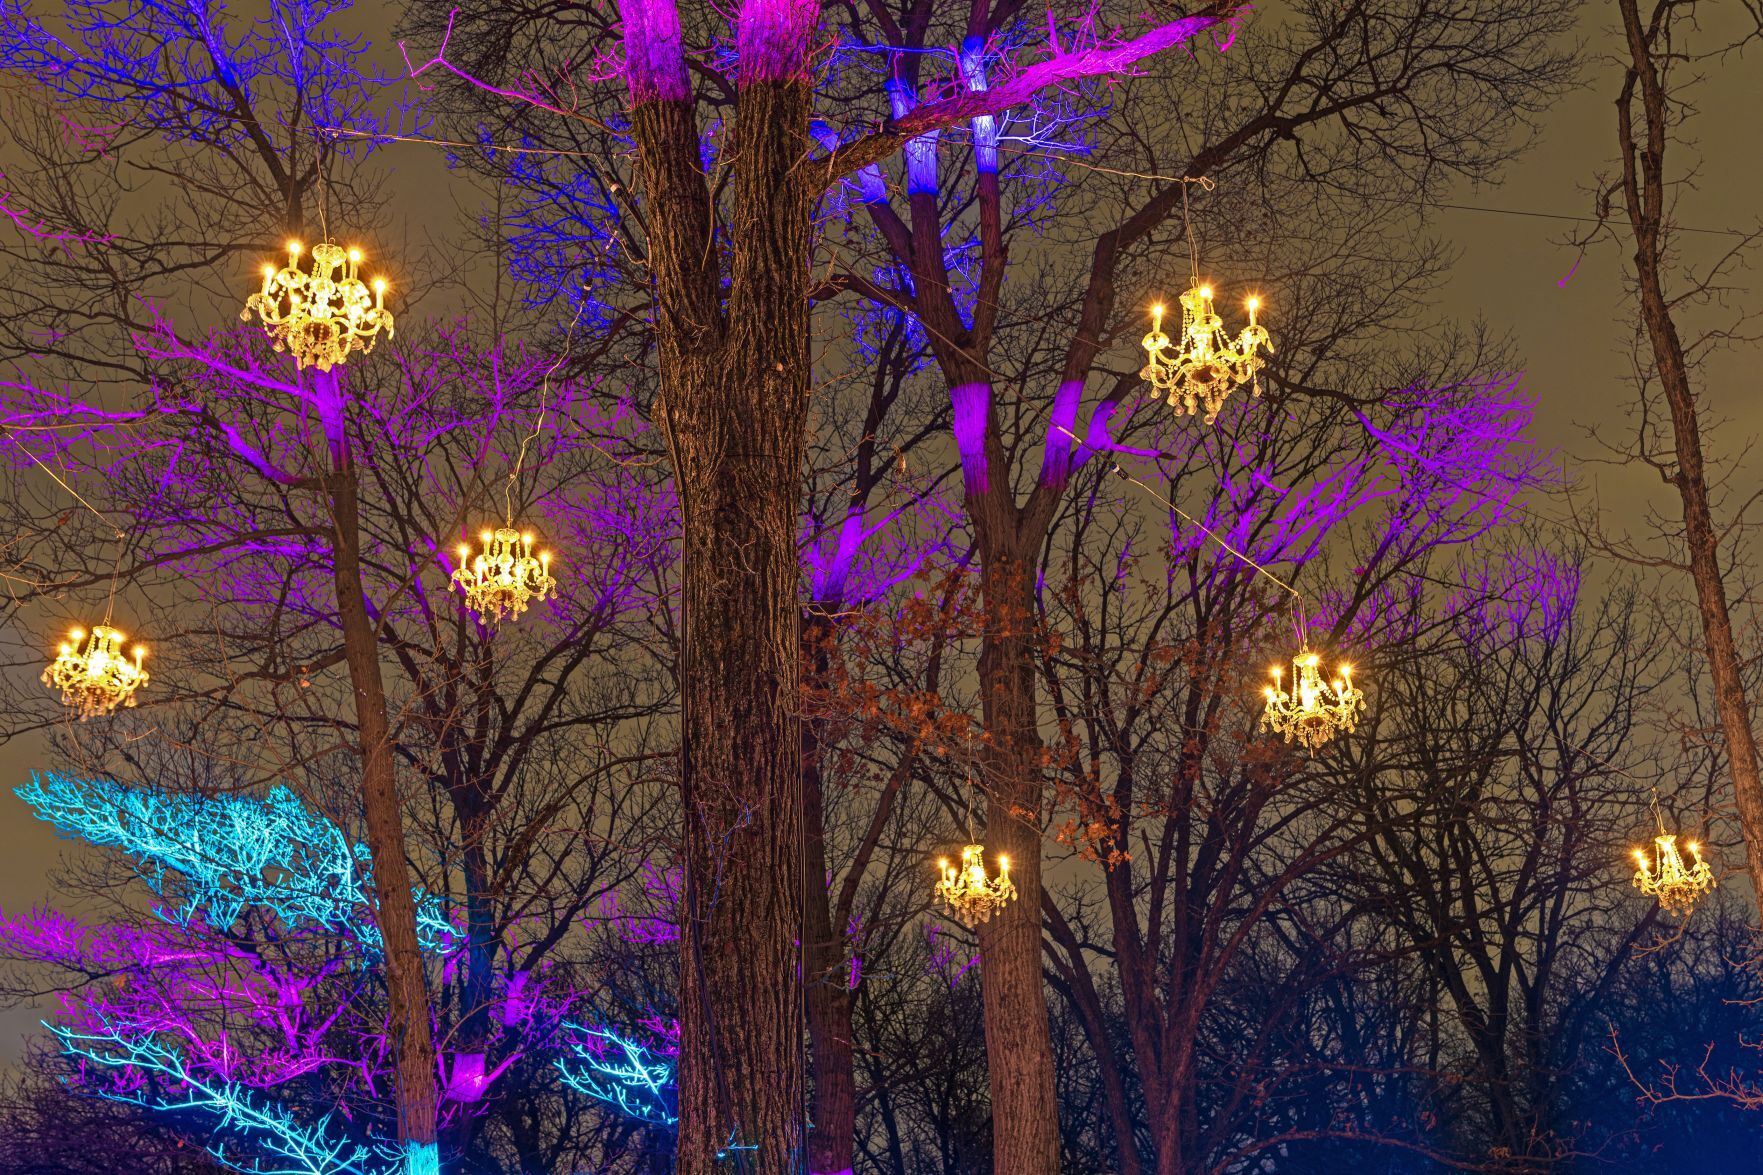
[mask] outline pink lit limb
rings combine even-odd
[[[620,0],[619,9],[623,23],[626,64],[625,73],[632,104],[637,105],[659,101],[687,101],[690,97],[678,12],[672,0]]]

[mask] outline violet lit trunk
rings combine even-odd
[[[328,450],[325,483],[333,524],[333,576],[345,658],[353,695],[361,761],[361,793],[366,825],[377,925],[383,943],[390,1038],[395,1064],[398,1138],[411,1156],[411,1172],[421,1171],[419,1155],[433,1158],[437,1127],[436,1064],[426,978],[417,934],[416,915],[376,631],[362,584],[357,470],[343,424],[345,402],[337,372],[314,372],[313,381]]]

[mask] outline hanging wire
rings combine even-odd
[[[1110,459],[1111,470],[1116,475],[1138,487],[1158,502],[1198,529],[1228,553],[1290,594],[1294,629],[1301,650],[1307,650],[1307,621],[1302,594],[1293,586],[1235,547],[1206,525],[1177,506],[1168,498],[1143,481],[1130,474],[1116,461]],[[1081,446],[1084,442],[1062,424],[1054,427]]]
[[[504,510],[507,527],[514,528],[512,495],[523,466],[528,446],[537,440],[544,427],[548,409],[550,381],[555,373],[571,358],[575,333],[588,304],[585,295],[579,303],[575,314],[566,330],[563,351],[547,368],[542,378],[539,398],[540,408],[533,430],[523,438],[517,452],[517,457],[504,486]]]
[[[1162,505],[1198,529],[1225,551],[1260,575],[1266,578],[1293,597],[1295,613],[1301,617],[1302,594],[1295,587],[1237,548],[1198,519],[1187,513],[1150,485],[1129,473],[1116,461],[1110,458],[1111,472],[1138,487]],[[1055,428],[1080,445],[1086,443],[1064,425],[1054,424]]]
[[[1189,202],[1189,185],[1197,184],[1210,193],[1216,185],[1208,176],[1191,177],[1181,177],[1184,228],[1189,248],[1191,288],[1199,288],[1201,281],[1198,264],[1198,253],[1192,223]]]
[[[606,153],[566,149],[510,145],[402,135],[340,127],[325,126],[319,129],[334,136],[344,136],[388,142],[504,153],[604,159]],[[1598,217],[1524,209],[1515,209],[1354,192],[1352,198],[1425,208],[1594,224],[1601,223]],[[1119,168],[1088,162],[1066,153],[1032,149],[1003,142],[997,144],[998,150],[1022,156],[1043,158],[1091,172],[1162,183],[1193,183],[1195,178]],[[1739,229],[1678,225],[1675,231],[1743,238],[1751,234]],[[962,127],[947,127],[941,133],[942,138],[957,139],[967,130]]]
[[[329,128],[319,127],[314,130],[314,167],[317,191],[321,242],[330,243],[330,236],[328,230],[328,164],[323,144]],[[331,132],[332,142],[336,140],[335,133]]]
[[[42,470],[76,501],[87,510],[112,532],[117,542],[117,553],[110,578],[109,590],[103,624],[109,625],[112,616],[121,563],[126,551],[127,534],[117,527],[102,513],[72,487],[50,466],[21,444],[18,449]],[[11,426],[0,426],[15,431]]]
[[[974,756],[971,733],[968,733],[965,740],[967,745],[964,757],[964,771],[966,778],[963,790],[964,818],[968,844],[976,843],[973,818],[973,793],[976,789],[973,770]]]

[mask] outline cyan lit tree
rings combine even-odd
[[[49,1028],[66,1061],[66,1079],[80,1091],[154,1111],[200,1142],[224,1165],[251,1175],[403,1172],[410,1166],[398,1134],[397,1073],[387,1002],[384,940],[377,923],[368,849],[282,787],[260,796],[175,793],[41,773],[18,794],[57,831],[121,857],[153,900],[150,922],[88,925],[46,910],[0,922],[0,941],[8,958],[54,969],[65,984]],[[575,989],[567,967],[519,973],[496,986],[486,1013],[492,1027],[449,1054],[441,1100],[442,1124],[482,1114],[496,1078],[516,1062],[550,1066],[562,1084],[631,1120],[665,1130],[675,1122],[672,1044],[665,1022],[645,1040],[641,1025],[615,1030],[595,1020],[604,1002],[598,993]],[[470,941],[459,909],[437,894],[413,892],[422,951],[442,968],[457,967]]]

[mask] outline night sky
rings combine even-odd
[[[1440,299],[1439,310],[1462,320],[1480,317],[1498,332],[1511,332],[1526,372],[1525,384],[1538,402],[1537,440],[1559,453],[1582,492],[1597,486],[1608,522],[1645,534],[1647,504],[1675,513],[1675,500],[1650,472],[1586,465],[1598,449],[1585,435],[1585,426],[1602,423],[1620,437],[1624,410],[1632,403],[1627,323],[1620,277],[1623,245],[1607,234],[1579,262],[1564,238],[1590,226],[1540,217],[1441,209],[1432,212],[1428,228],[1454,244],[1461,254]],[[1458,192],[1453,201],[1493,209],[1583,217],[1594,207],[1590,191],[1597,173],[1610,169],[1615,139],[1614,101],[1619,75],[1602,48],[1613,44],[1610,8],[1592,3],[1581,24],[1590,59],[1582,84],[1548,113],[1539,141],[1510,167],[1503,184]],[[1677,169],[1699,160],[1697,188],[1682,193],[1679,222],[1714,230],[1754,227],[1763,201],[1763,44],[1748,54],[1705,63],[1708,82],[1694,95],[1700,112],[1689,132],[1696,145],[1678,148]],[[393,145],[380,158],[393,167],[399,239],[380,242],[375,250],[388,257],[444,246],[476,193],[460,177],[448,177],[440,151],[416,145]],[[45,875],[67,848],[9,792],[33,766],[43,764],[42,747],[20,742],[0,748],[0,850],[0,904],[12,911],[46,899],[51,891]],[[1704,422],[1711,458],[1733,460],[1753,440],[1763,417],[1758,345],[1715,357],[1703,383]],[[395,75],[403,64],[385,27],[370,26],[395,14],[395,5],[369,5],[356,18],[374,39],[382,68]],[[1763,308],[1752,271],[1738,271],[1730,308],[1697,319],[1703,326]],[[1678,243],[1690,261],[1707,261],[1732,246],[1731,236],[1684,233]],[[35,1016],[16,1010],[0,1020],[4,1051],[15,1056],[21,1030],[34,1025]],[[1728,486],[1733,501],[1756,490],[1760,475],[1747,461]],[[1566,518],[1566,502],[1546,499],[1530,503],[1539,517]],[[48,624],[39,608],[15,616],[18,625]],[[1688,578],[1662,581],[1662,590],[1688,594]],[[1711,20],[1702,44],[1713,48],[1724,30]],[[1253,24],[1231,51],[1254,52]],[[422,308],[405,305],[399,314],[421,313]]]

